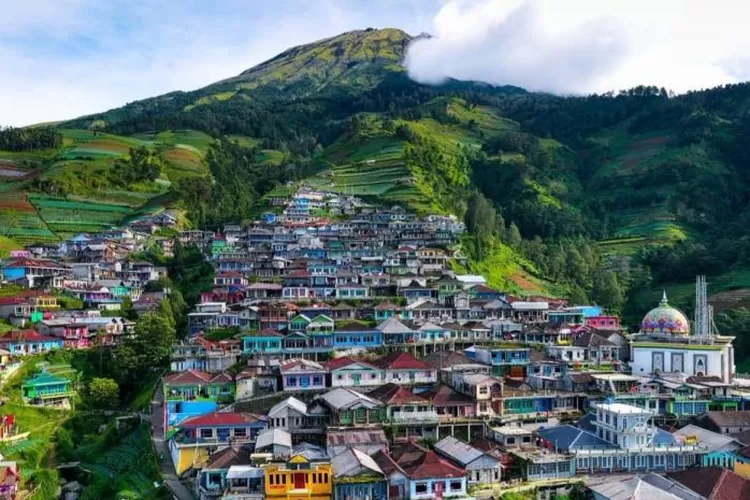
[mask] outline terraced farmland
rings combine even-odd
[[[132,211],[130,207],[121,205],[76,201],[39,195],[30,195],[30,200],[46,225],[53,232],[66,235],[81,232],[94,232],[109,228],[122,222]]]

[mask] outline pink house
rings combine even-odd
[[[596,329],[603,330],[620,330],[620,320],[618,316],[592,316],[585,318],[585,326]]]

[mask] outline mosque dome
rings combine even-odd
[[[642,320],[640,332],[646,334],[651,334],[681,336],[690,335],[690,325],[686,316],[679,310],[669,305],[665,291],[658,307],[657,307],[648,312]]]

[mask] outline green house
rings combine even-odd
[[[32,378],[27,380],[22,386],[22,393],[24,401],[31,404],[51,405],[62,404],[70,398],[75,396],[76,392],[73,388],[73,383],[70,379],[44,371]]]

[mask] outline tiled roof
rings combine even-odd
[[[182,385],[187,385],[206,384],[212,379],[212,375],[208,373],[195,370],[188,370],[188,371],[171,374],[164,377],[164,383],[171,386]]]
[[[573,341],[573,345],[577,347],[614,347],[617,345],[605,338],[597,334],[592,331],[586,331],[580,335]]]
[[[441,459],[434,451],[430,450],[421,453],[419,457],[414,460],[410,460],[406,463],[399,461],[399,464],[410,479],[415,480],[438,478],[457,478],[464,477],[466,473],[463,469],[453,465],[446,460]]]
[[[718,427],[750,427],[750,411],[710,411],[706,413],[706,417]]]
[[[476,362],[461,353],[453,351],[437,351],[427,356],[422,360],[431,366],[436,369],[445,368],[457,365],[472,364]]]
[[[447,386],[442,385],[431,389],[423,393],[420,393],[420,396],[431,400],[435,406],[470,405],[475,405],[474,401],[469,397],[459,393]]]
[[[388,383],[373,390],[368,393],[368,396],[386,404],[392,404],[427,403],[426,399],[418,395],[415,395],[411,390],[392,383]]]
[[[713,500],[745,500],[750,498],[750,482],[732,471],[718,467],[707,467],[667,473],[667,477],[706,498]]]
[[[217,451],[211,455],[204,469],[227,469],[234,465],[245,465],[250,463],[250,451],[247,447],[231,446],[221,450]]]
[[[395,352],[393,353],[375,360],[372,364],[382,369],[401,370],[411,370],[430,371],[434,369],[430,365],[423,361],[418,359],[411,354],[406,352]]]
[[[236,425],[240,426],[248,424],[260,423],[264,423],[264,420],[255,414],[234,412],[216,412],[190,418],[183,421],[179,426],[183,428],[188,427],[209,427],[223,425]]]

